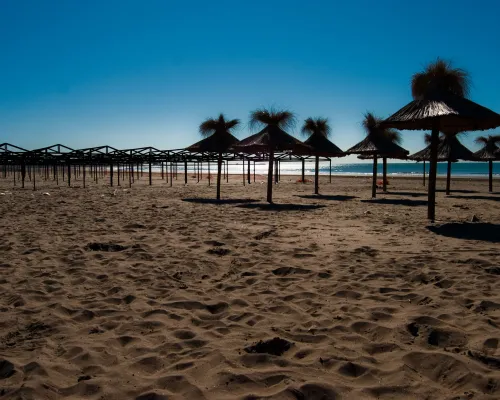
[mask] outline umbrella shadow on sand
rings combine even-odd
[[[487,196],[475,195],[468,196],[450,195],[447,197],[451,198],[465,200],[483,200],[500,201],[500,196],[492,194],[491,196]]]
[[[251,203],[257,202],[259,200],[251,199],[223,199],[219,200],[208,198],[184,198],[186,199],[182,199],[182,201],[193,203],[204,204],[213,204],[217,205],[230,204],[239,204],[246,203],[250,204]]]
[[[330,200],[333,201],[345,201],[352,200],[357,198],[356,196],[340,195],[323,195],[319,194],[317,195],[294,195],[297,197],[305,199]]]
[[[441,225],[427,226],[428,230],[439,235],[461,239],[485,241],[495,243],[500,243],[500,224],[484,223],[469,223],[465,222],[463,223],[446,223]]]
[[[249,209],[256,209],[264,211],[309,211],[325,207],[324,205],[310,204],[287,204],[265,203],[250,203],[248,204],[242,204],[237,206],[237,207]]]
[[[360,201],[365,203],[382,204],[395,205],[412,206],[423,206],[427,205],[427,201],[422,200],[400,199],[394,199],[385,198],[381,199],[374,199],[362,200]]]
[[[383,194],[388,195],[397,195],[401,196],[418,197],[427,197],[428,195],[427,193],[421,192],[414,192],[396,191],[388,191]]]

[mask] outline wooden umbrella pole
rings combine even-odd
[[[86,166],[84,162],[83,164],[83,188],[87,187],[86,186]],[[119,172],[118,174],[118,180],[119,178]]]
[[[267,199],[268,203],[272,203],[272,199],[273,179],[273,169],[274,155],[274,151],[270,150],[269,156],[268,175]]]
[[[376,198],[377,177],[377,167],[378,159],[377,161],[377,156],[375,153],[373,161],[373,168],[372,187],[372,198]]]
[[[385,157],[383,157],[383,191],[386,192],[387,192],[387,158]]]
[[[437,156],[439,140],[439,123],[435,122],[432,130],[431,137],[431,155],[429,172],[428,189],[428,219],[434,222],[435,218],[435,210],[436,188],[437,162]]]
[[[489,162],[489,191],[490,193],[493,192],[493,160],[490,159]]]
[[[319,157],[317,154],[315,157],[315,190],[314,192],[315,194],[319,194]]]
[[[305,159],[302,159],[302,183],[305,184]]]
[[[332,175],[332,162],[330,158],[329,160],[329,183],[331,183]]]
[[[210,160],[209,158],[207,162],[208,164],[208,184],[210,187],[211,183],[211,175],[210,164]]]
[[[451,178],[451,167],[452,163],[450,159],[449,159],[447,163],[447,171],[446,190],[446,195],[448,195],[450,194]]]
[[[250,163],[250,159],[248,159],[247,164],[247,180],[248,184],[251,184],[251,178]]]
[[[216,196],[217,200],[220,200],[221,178],[222,160],[222,152],[220,152],[218,156],[217,176],[217,189]]]
[[[256,180],[255,165],[255,161],[253,161],[253,180],[254,184]]]

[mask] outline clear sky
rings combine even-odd
[[[471,99],[495,111],[500,112],[500,31],[498,27],[500,1],[427,0],[416,2],[378,0],[323,1],[269,0],[119,0],[0,0],[0,141],[33,148],[62,143],[74,148],[109,145],[121,148],[153,146],[163,149],[186,147],[199,139],[198,125],[205,118],[223,112],[230,118],[239,118],[245,123],[237,135],[240,139],[248,135],[247,124],[249,111],[258,107],[272,105],[296,111],[299,121],[311,116],[324,116],[330,118],[333,128],[332,141],[345,150],[364,136],[360,123],[364,112],[369,111],[386,118],[411,100],[410,83],[411,75],[439,56],[470,72],[473,84]],[[423,146],[423,132],[403,131],[403,146],[414,152]],[[473,149],[476,133],[471,133],[463,141]]]

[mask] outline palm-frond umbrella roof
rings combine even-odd
[[[476,158],[472,152],[459,141],[457,137],[453,135],[454,136],[446,136],[440,139],[438,146],[437,157],[437,162],[462,160],[475,161]],[[431,145],[428,145],[427,147],[416,153],[408,157],[409,159],[417,161],[429,161],[431,158]]]
[[[275,125],[269,125],[257,133],[242,140],[233,146],[233,150],[249,153],[256,153],[267,152],[271,148],[275,151],[304,151],[310,148],[300,141],[284,131],[279,127]]]
[[[210,152],[219,153],[228,151],[232,146],[240,142],[238,139],[228,132],[221,133],[217,132],[208,137],[184,149],[191,152],[201,152],[199,153]]]
[[[305,145],[309,147],[307,154],[311,154],[324,157],[342,157],[346,155],[341,149],[332,142],[324,135],[315,133],[311,135],[304,143]]]
[[[405,159],[409,153],[409,151],[388,139],[378,138],[374,135],[367,135],[364,140],[363,140],[352,147],[345,152],[347,154],[360,154],[368,157],[372,157],[375,155],[388,158],[398,158]]]
[[[383,122],[384,126],[390,128],[413,130],[430,130],[435,128],[435,123],[439,121],[438,129],[442,132],[451,133],[455,133],[465,131],[471,131],[492,129],[500,126],[500,115],[495,112],[472,101],[462,97],[449,93],[436,93],[425,99],[415,100],[406,105]]]
[[[485,144],[481,149],[474,153],[473,153],[475,158],[479,160],[487,161],[490,160],[500,160],[500,148],[493,144],[489,145],[490,144]]]

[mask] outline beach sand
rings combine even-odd
[[[131,188],[97,186],[70,188],[40,181],[40,190],[12,188],[12,182],[0,179],[0,395],[1,399],[221,399],[500,399],[500,194],[487,194],[487,181],[454,180],[452,197],[438,192],[436,225],[471,220],[475,215],[480,222],[473,226],[451,225],[429,230],[426,218],[426,193],[419,179],[390,179],[389,194],[378,193],[378,203],[370,202],[370,178],[321,178],[321,196],[313,196],[313,184],[296,184],[297,177],[284,176],[274,189],[275,207],[265,204],[266,185],[263,178],[244,187],[239,176],[222,185],[222,198],[234,200],[220,205],[212,204],[216,187],[192,179],[184,186],[181,174],[172,187],[157,177],[149,188],[146,175]],[[285,340],[283,348],[268,346],[272,351],[285,350],[282,355],[246,352],[250,345],[277,337]]]

